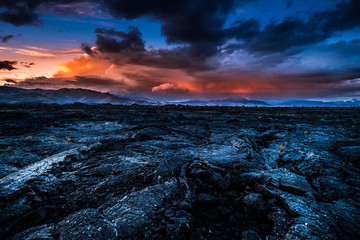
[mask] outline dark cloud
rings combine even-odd
[[[117,1],[104,1],[103,4],[110,12],[115,17],[130,19],[145,16],[156,20],[160,20],[162,24],[161,29],[162,34],[166,37],[166,42],[170,44],[185,44],[186,46],[182,48],[177,48],[172,51],[168,51],[162,50],[158,52],[152,52],[140,60],[148,63],[150,59],[155,60],[154,64],[170,67],[172,65],[178,66],[183,65],[189,65],[186,61],[194,61],[194,65],[199,65],[200,61],[206,60],[206,58],[214,56],[218,53],[218,47],[224,43],[228,38],[223,28],[225,22],[228,14],[236,6],[250,0],[194,0],[190,1],[176,0],[171,1],[163,0],[159,0],[149,1],[145,0]],[[165,58],[162,62],[158,58],[162,56]],[[203,63],[198,67],[203,68],[206,63]],[[166,61],[175,61],[174,64]]]
[[[56,79],[54,82],[54,78],[48,78],[44,76],[39,76],[41,77],[35,77],[27,78],[23,81],[19,81],[16,85],[20,87],[28,88],[37,87],[43,88],[44,87],[56,87],[58,82]]]
[[[228,13],[238,4],[250,0],[194,0],[190,1],[178,0],[169,1],[165,0],[156,0],[152,1],[144,0],[102,0],[98,1],[90,0],[20,0],[15,3],[10,0],[3,0],[0,4],[5,10],[0,16],[1,20],[17,26],[22,25],[38,24],[39,22],[37,9],[44,11],[51,9],[60,15],[66,15],[80,12],[79,8],[88,8],[90,4],[100,6],[117,18],[136,19],[134,18],[145,16],[162,21],[162,32],[167,38],[167,42],[172,43],[181,43],[204,42],[209,41],[221,42],[224,36],[222,30],[224,24]]]
[[[138,28],[133,26],[128,26],[128,33],[121,31],[115,31],[114,29],[100,28],[95,29],[95,33],[99,33],[97,35],[96,45],[100,52],[105,53],[120,53],[125,54],[140,53],[145,52],[145,43],[141,37],[142,35]],[[117,39],[110,36],[112,36],[119,38]]]
[[[151,1],[145,0],[102,0],[98,1],[90,0],[85,1],[79,0],[22,0],[15,2],[8,0],[4,0],[0,2],[0,8],[2,7],[6,10],[0,14],[0,20],[10,23],[16,26],[25,25],[40,25],[38,9],[48,9],[51,7],[43,8],[51,4],[58,14],[65,14],[73,12],[73,6],[79,3],[95,4],[100,6],[116,18],[134,19],[140,17],[147,17],[156,20],[160,20],[162,23],[161,31],[166,38],[167,43],[185,44],[190,46],[186,51],[190,54],[205,58],[211,56],[217,53],[218,46],[224,43],[227,39],[226,33],[223,28],[227,18],[228,13],[234,9],[234,7],[241,3],[251,1],[249,0],[178,0],[169,1],[165,0],[155,0]],[[128,33],[118,32],[116,36],[109,32],[106,33],[99,28],[98,45],[103,47],[102,51],[110,51],[115,49],[109,49],[109,44],[113,43],[116,51],[124,50],[130,43],[130,37],[137,41],[129,49],[134,50],[135,45],[139,50],[142,50],[143,41],[138,38],[138,33],[135,28]],[[117,41],[113,41],[113,37],[120,37],[124,39],[121,42]]]
[[[147,66],[165,68],[181,69],[189,71],[207,70],[213,68],[204,60],[218,52],[211,43],[196,44],[192,44],[188,46],[181,47],[177,47],[170,49],[147,50],[145,47],[145,42],[141,37],[142,35],[138,28],[130,26],[127,31],[129,32],[117,31],[113,29],[101,28],[96,28],[97,38],[95,43],[96,47],[95,51],[89,44],[83,43],[81,47],[83,51],[92,56],[101,58],[108,59],[113,63],[119,65],[130,64]]]
[[[119,87],[124,85],[122,81],[114,80],[114,79],[96,76],[76,76],[72,79],[68,80],[69,79],[64,80],[65,85],[71,84],[72,85],[79,87],[94,87],[95,89],[100,87],[102,88],[115,87]]]
[[[360,16],[359,12],[360,6],[360,1],[356,0],[351,0],[349,1],[343,1],[337,4],[336,9],[331,11],[327,11],[315,13],[310,20],[309,23],[316,24],[316,22],[320,31],[326,32],[333,33],[337,31],[347,30],[356,27],[360,26]]]
[[[44,13],[51,14],[58,16],[67,16],[84,17],[88,16],[97,17],[103,17],[106,13],[102,10],[100,5],[95,2],[97,1],[88,0],[90,1],[82,0],[74,0],[70,1],[42,1],[38,8],[40,12]]]
[[[103,1],[103,5],[113,14],[113,16],[130,19],[134,19],[138,17],[145,16],[162,21],[162,32],[167,38],[167,43],[189,43],[210,41],[212,42],[221,41],[223,37],[222,27],[226,20],[227,14],[238,4],[245,1],[235,0],[194,0],[190,1],[176,0],[171,1],[161,0],[148,1],[146,0],[113,1]]]
[[[281,74],[276,76],[278,81],[283,82],[285,86],[287,83],[291,83],[299,89],[308,89],[309,91],[308,96],[313,97],[325,97],[334,95],[338,95],[360,93],[360,68],[351,68],[341,71],[317,71],[300,73],[286,74]],[[290,96],[292,91],[288,91]]]
[[[81,49],[90,56],[91,60],[105,59],[123,70],[131,65],[142,66],[136,70],[119,74],[119,80],[90,76],[80,76],[68,78],[34,78],[25,80],[18,86],[31,87],[77,87],[99,89],[122,89],[125,80],[133,80],[134,85],[128,84],[127,89],[134,90],[184,94],[188,94],[181,82],[195,85],[194,90],[230,93],[237,89],[261,94],[270,93],[277,94],[294,93],[314,95],[320,93],[329,94],[338,91],[349,92],[359,88],[360,69],[350,68],[358,59],[360,50],[359,39],[327,45],[323,41],[340,32],[360,26],[360,0],[343,0],[332,9],[284,18],[278,21],[268,22],[264,27],[260,23],[261,16],[251,19],[244,18],[225,26],[229,13],[238,6],[252,0],[96,0],[22,0],[16,1],[0,0],[0,20],[16,25],[40,25],[39,14],[46,11],[58,15],[67,15],[84,16],[89,9],[88,16],[98,12],[97,7],[93,8],[86,7],[86,4],[94,4],[117,19],[134,19],[142,17],[161,22],[161,32],[168,44],[177,44],[172,49],[147,49],[140,30],[132,25],[127,31],[108,28],[95,28],[96,39],[94,47],[86,43],[81,44]],[[306,52],[314,51],[314,56],[333,53],[332,63],[316,65],[324,69],[309,72],[303,65],[294,67],[294,63],[307,64]],[[242,62],[231,55],[238,71],[231,72],[227,68],[230,64],[220,69],[214,58],[223,54],[228,56],[238,50],[244,55],[244,68],[249,72],[241,72]],[[298,73],[284,73],[276,68],[285,61],[291,66],[283,72],[290,72],[302,68]],[[13,61],[8,65],[0,65],[0,69],[15,70]],[[340,62],[343,66],[332,65],[338,55],[342,58]],[[161,78],[157,74],[163,74],[171,68],[173,73]],[[155,73],[149,73],[148,68],[163,68]],[[290,8],[293,1],[289,0],[284,2],[286,8]],[[302,62],[290,59],[303,56]],[[179,68],[184,76],[178,77]],[[306,45],[312,45],[311,48],[304,49]],[[268,71],[272,66],[276,71]],[[249,16],[243,13],[240,17]],[[29,63],[24,67],[31,67]]]
[[[0,20],[19,26],[29,24],[40,24],[39,17],[39,9],[43,12],[50,8],[60,15],[65,15],[78,13],[92,15],[91,11],[101,8],[116,18],[134,19],[140,17],[147,17],[162,22],[161,31],[166,38],[166,42],[170,44],[182,44],[186,46],[187,57],[194,57],[204,59],[216,55],[219,49],[226,41],[234,37],[239,40],[244,41],[243,45],[236,45],[240,48],[244,48],[251,52],[269,53],[286,51],[290,48],[320,42],[330,37],[336,32],[353,28],[360,25],[360,15],[358,11],[360,7],[360,1],[356,0],[342,1],[331,10],[314,13],[306,19],[286,18],[279,22],[271,22],[264,29],[260,29],[258,22],[254,19],[244,19],[236,22],[230,27],[226,29],[224,27],[228,14],[238,6],[252,0],[170,0],[98,0],[22,0],[18,1],[2,0],[0,5],[4,10],[0,15]],[[113,52],[133,51],[144,52],[144,42],[141,38],[141,34],[135,27],[127,33],[110,29],[103,29],[99,28],[95,31],[98,35],[97,42],[100,51]],[[85,52],[92,54],[91,48],[82,48]],[[292,1],[286,1],[286,7],[291,7]]]
[[[142,57],[138,59],[134,59],[133,64],[163,68],[180,69],[191,72],[194,71],[199,71],[208,70],[213,68],[213,66],[209,64],[204,60],[204,56],[201,54],[207,54],[206,51],[207,50],[205,45],[201,45],[203,46],[178,47],[170,50],[166,49],[155,50],[151,51],[147,51]],[[199,52],[198,56],[195,52]]]
[[[30,25],[40,25],[43,23],[39,20],[39,16],[36,12],[35,9],[36,5],[37,5],[35,0],[33,1],[20,1],[16,2],[7,0],[2,0],[0,3],[0,8],[2,7],[6,9],[6,10],[0,13],[0,21],[6,22],[11,24],[15,26]]]
[[[195,58],[203,60],[214,55],[218,52],[218,46],[224,43],[227,38],[223,28],[227,15],[236,5],[243,1],[235,0],[210,0],[206,1],[202,0],[185,1],[181,0],[168,1],[162,0],[149,1],[143,0],[137,0],[133,1],[104,1],[103,4],[110,12],[113,16],[121,18],[132,19],[143,16],[162,21],[161,32],[166,38],[166,42],[170,44],[187,44],[186,48],[176,49],[172,52],[166,51],[152,52],[139,59],[143,62],[148,62],[149,59],[155,60],[155,65],[161,65],[158,59],[162,54],[165,58],[163,62],[166,67],[173,65],[182,65],[186,62]],[[97,29],[97,33],[110,35],[108,36],[98,36],[97,45],[105,50],[124,50],[123,46],[128,46],[127,42],[131,36],[135,46],[126,49],[136,50],[138,52],[144,52],[144,43],[140,38],[139,32],[133,30],[126,35],[122,32],[111,31],[102,29]],[[120,42],[115,42],[109,36],[120,37],[124,40]],[[164,63],[168,60],[174,60],[178,64]],[[104,48],[111,44],[113,49]],[[182,59],[176,60],[173,56],[178,56]],[[181,49],[184,53],[177,52]]]
[[[91,55],[95,54],[95,53],[92,49],[90,44],[86,43],[81,43],[81,47],[80,45],[81,50],[85,52],[86,54]]]
[[[294,19],[286,18],[280,24],[271,23],[264,28],[259,34],[252,39],[247,42],[247,49],[252,52],[261,52],[265,53],[278,52],[282,52],[292,47],[305,45],[319,42],[324,40],[332,35],[330,32],[318,31],[318,26],[313,24],[306,24],[302,21],[298,19]]]
[[[360,38],[356,39],[354,39],[349,42],[349,43],[354,44],[360,44]]]
[[[286,6],[287,10],[289,8],[291,8],[292,4],[292,2],[293,1],[289,0],[286,2]]]
[[[251,52],[259,52],[264,54],[276,52],[283,52],[293,47],[298,47],[310,44],[319,43],[332,36],[337,32],[354,28],[355,27],[360,26],[360,16],[357,9],[360,9],[360,1],[356,0],[352,0],[348,1],[343,1],[336,5],[335,9],[327,11],[317,12],[311,15],[306,19],[291,18],[287,17],[278,23],[272,22],[267,25],[260,31],[256,19],[248,20],[243,20],[236,22],[229,32],[230,36],[235,36],[236,39],[245,41],[244,45],[238,46],[244,48]]]
[[[0,70],[6,70],[11,71],[16,69],[18,69],[13,66],[17,64],[17,61],[0,61]]]
[[[260,29],[260,25],[256,19],[251,19],[247,20],[239,20],[233,23],[231,27],[227,29],[226,28],[226,33],[229,38],[235,38],[238,40],[242,40],[247,41],[252,39],[256,37],[261,33]],[[242,45],[238,45],[239,47]]]
[[[9,42],[7,41],[15,36],[13,35],[6,35],[4,36],[0,36],[0,41],[4,43]]]
[[[30,67],[36,64],[33,62],[20,62],[21,65],[27,68],[32,68]]]
[[[213,95],[222,93],[227,94],[234,92],[245,94],[244,97],[257,98],[277,98],[288,97],[292,98],[297,97],[303,98],[318,97],[325,97],[337,94],[342,95],[360,93],[360,68],[351,68],[340,71],[336,70],[301,71],[290,73],[278,72],[268,73],[264,76],[263,72],[234,69],[228,70],[206,72],[198,74],[196,84],[201,89],[206,89],[208,95]]]
[[[5,79],[5,82],[12,84],[16,84],[18,83],[14,80],[10,79]]]
[[[245,19],[237,21],[230,27],[225,29],[224,26],[228,13],[238,4],[247,2],[249,1],[218,1],[214,0],[208,1],[199,0],[191,1],[171,1],[171,2],[159,0],[150,2],[141,0],[136,1],[105,1],[101,4],[107,8],[114,16],[132,19],[142,16],[147,16],[154,19],[161,20],[162,24],[161,30],[166,39],[167,43],[187,44],[188,49],[181,49],[187,53],[188,59],[196,58],[199,60],[205,60],[219,53],[219,46],[221,46],[228,40],[232,38],[242,41],[241,44],[233,45],[232,48],[238,47],[254,53],[271,54],[275,52],[284,52],[294,47],[299,47],[310,44],[321,42],[337,33],[335,32],[346,30],[360,25],[360,16],[355,9],[360,9],[360,2],[356,0],[342,1],[332,10],[318,12],[311,15],[306,19],[294,18],[285,18],[280,23],[272,22],[260,30],[260,25],[256,19]],[[115,43],[107,38],[102,38],[103,42]],[[110,36],[114,36],[115,32],[107,32]],[[291,1],[288,1],[287,7],[291,5]]]
[[[342,84],[351,81],[358,81],[360,77],[360,67],[356,68],[350,68],[342,71],[336,70],[338,71],[315,71],[299,73],[287,74],[283,74],[278,76],[279,79],[292,80],[296,82],[308,84],[313,84],[319,86],[338,84]],[[359,83],[360,85],[360,80]]]

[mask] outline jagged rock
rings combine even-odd
[[[338,148],[338,150],[339,154],[343,156],[348,160],[354,163],[359,164],[360,162],[360,146],[344,146],[340,148]]]
[[[121,238],[134,238],[141,227],[149,223],[151,214],[153,213],[155,209],[160,207],[164,201],[171,197],[177,189],[177,183],[175,180],[171,180],[162,184],[151,186],[117,199],[114,199],[115,204],[110,206],[108,203],[100,207],[100,212],[115,225],[118,230],[118,236]]]
[[[247,230],[249,231],[244,231],[242,234],[242,239],[245,240],[261,240],[261,239],[260,235],[256,232],[252,230]]]
[[[35,227],[33,227],[28,229],[23,232],[17,234],[9,239],[12,240],[24,239],[25,240],[40,240],[38,239],[45,240],[54,240],[56,239],[55,234],[55,228],[53,224],[47,225],[49,224],[47,224]]]
[[[265,171],[253,172],[246,174],[250,179],[255,179],[260,183],[268,187],[269,191],[276,191],[281,190],[290,193],[294,195],[303,196],[308,196],[313,198],[313,190],[311,186],[307,181],[305,177],[296,174],[291,172],[285,168],[278,168],[280,169],[269,170]]]
[[[179,109],[175,106],[153,107],[134,106],[109,108],[96,105],[73,109],[69,106],[52,106],[51,110],[34,106],[29,110],[22,108],[0,110],[0,205],[0,239],[201,239],[265,239],[269,240],[292,239],[357,239],[360,234],[360,180],[358,155],[359,129],[352,122],[341,120],[345,117],[359,122],[360,115],[357,109],[307,109],[247,108]]]
[[[200,193],[197,199],[200,204],[212,204],[212,205],[216,203],[217,201],[218,203],[218,198],[209,194],[204,193]]]
[[[270,219],[273,224],[273,228],[272,233],[275,235],[281,237],[282,235],[283,237],[286,232],[287,227],[288,223],[288,217],[286,211],[282,209],[278,209],[278,210],[269,214],[268,213],[268,218]]]
[[[218,185],[221,189],[226,190],[229,186],[231,182],[231,176],[228,174],[226,174],[218,184]]]
[[[266,149],[261,149],[260,153],[261,152],[264,158],[264,163],[267,169],[274,169],[278,168],[278,164],[277,161],[280,157],[278,150],[274,149],[264,148]]]
[[[222,174],[216,171],[214,171],[211,176],[211,183],[214,184],[215,184],[222,180]]]
[[[61,240],[72,239],[116,239],[118,236],[118,232],[115,225],[99,213],[94,209],[85,209],[68,216],[64,220],[57,224],[56,230],[56,234]]]
[[[262,215],[266,213],[268,211],[269,207],[266,201],[264,200],[262,195],[257,193],[250,193],[243,198],[243,201],[245,204],[247,206],[254,211],[255,211],[259,214]]]

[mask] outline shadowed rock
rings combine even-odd
[[[152,107],[148,106],[44,105],[23,107],[7,106],[0,110],[0,208],[0,239],[201,239],[265,239],[269,240],[290,239],[356,239],[360,234],[360,180],[358,155],[359,127],[352,123],[360,121],[359,109],[232,108],[169,106]]]

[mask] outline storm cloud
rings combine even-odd
[[[234,8],[252,1],[250,0],[176,0],[172,1],[162,0],[149,1],[145,0],[102,0],[98,1],[86,0],[20,0],[15,3],[10,0],[2,0],[0,6],[4,11],[0,13],[0,20],[17,26],[24,25],[40,25],[39,16],[47,9],[42,6],[47,6],[60,15],[74,14],[74,10],[83,13],[82,9],[93,9],[98,7],[109,13],[116,18],[134,19],[144,17],[161,21],[161,32],[166,38],[167,44],[187,44],[189,57],[196,55],[204,59],[217,55],[219,49],[228,39],[235,38],[246,42],[236,47],[252,52],[272,53],[285,51],[290,48],[320,42],[330,37],[336,32],[353,28],[360,25],[360,16],[357,12],[360,7],[360,2],[356,0],[344,1],[339,2],[334,9],[323,11],[314,12],[306,18],[287,17],[279,22],[271,22],[261,29],[257,19],[239,19],[229,27],[224,27],[228,15]],[[104,51],[117,50],[128,50],[133,51],[135,46],[139,52],[144,50],[144,42],[139,38],[140,32],[135,28],[127,33],[108,29],[99,28],[94,32],[99,33],[97,43]],[[120,42],[114,41],[112,37],[119,37],[124,39]],[[288,1],[285,6],[290,9],[292,1]],[[114,43],[114,49],[108,49],[110,43]],[[131,41],[135,41],[133,45],[129,45]]]
[[[58,13],[66,15],[66,11],[72,12],[71,4],[75,7],[79,3],[84,2],[98,4],[115,18],[133,19],[144,16],[156,20],[160,20],[162,24],[161,30],[168,43],[180,43],[193,44],[198,47],[202,43],[213,43],[205,45],[215,48],[226,40],[226,36],[223,28],[227,15],[231,11],[239,4],[248,1],[240,0],[193,0],[189,1],[177,0],[172,1],[162,0],[149,1],[145,0],[126,0],[116,1],[112,0],[92,1],[68,0],[57,1],[41,0],[20,0],[15,3],[10,0],[4,0],[0,2],[0,8],[6,9],[0,15],[0,20],[17,26],[24,25],[37,25],[41,24],[39,17],[41,13],[39,10],[46,11],[40,6],[49,5],[61,5],[68,4],[66,8],[63,7]]]
[[[1,12],[0,15],[0,21],[6,22],[11,24],[15,26],[30,25],[35,25],[39,26],[43,23],[39,20],[39,16],[36,11],[36,7],[37,5],[35,1],[22,1],[18,1],[15,3],[12,1],[5,0],[0,2],[0,8],[5,8],[5,11]]]
[[[128,33],[121,31],[115,31],[114,29],[98,28],[94,31],[97,35],[96,45],[100,52],[105,53],[133,54],[145,52],[145,42],[141,38],[141,33],[138,28],[133,26],[129,26]],[[120,38],[120,40],[113,38],[112,36]]]
[[[243,45],[239,46],[251,52],[262,52],[263,54],[277,52],[283,52],[293,47],[297,47],[321,42],[337,33],[335,32],[351,29],[360,25],[360,16],[358,13],[358,9],[360,9],[360,1],[354,0],[349,1],[343,1],[337,4],[334,10],[314,12],[308,19],[303,19],[291,17],[287,17],[280,22],[272,22],[268,24],[261,30],[257,19],[245,20],[241,20],[235,23],[233,27],[229,30],[229,34],[235,37],[236,39],[245,41]]]
[[[213,55],[214,53],[210,52],[212,48],[205,44],[194,44],[189,46],[179,47],[175,47],[171,49],[156,49],[147,50],[145,47],[145,42],[142,38],[142,35],[138,28],[134,26],[129,26],[128,32],[118,31],[114,29],[102,28],[95,29],[96,37],[95,48],[92,48],[89,44],[83,43],[82,46],[83,51],[93,57],[108,59],[113,63],[118,65],[131,64],[163,68],[180,69],[191,72],[194,71],[208,70],[214,67],[206,62],[206,58]]]

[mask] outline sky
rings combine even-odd
[[[355,0],[187,0],[20,0],[0,0],[0,85],[30,88],[56,89],[61,88],[84,88],[121,95],[145,97],[156,99],[190,99],[240,97],[255,99],[302,99],[347,100],[360,98],[360,1]]]

